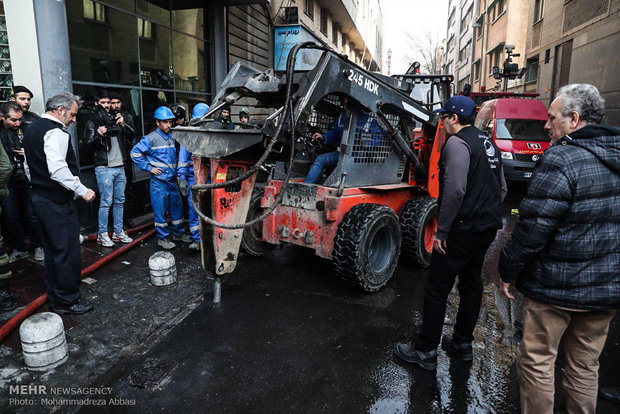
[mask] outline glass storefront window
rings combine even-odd
[[[142,93],[144,116],[144,136],[154,130],[156,126],[154,118],[154,111],[160,106],[171,106],[174,102],[174,95],[172,92],[168,92],[152,90],[143,90]]]
[[[190,36],[174,32],[173,35],[174,61],[175,81],[176,89],[181,90],[199,92],[205,92],[205,59],[208,59],[205,55],[205,42]]]
[[[185,9],[181,10],[172,10],[172,26],[174,29],[184,33],[189,34],[198,38],[204,39],[205,27],[205,15],[203,9]]]
[[[137,0],[136,6],[138,16],[148,19],[167,26],[170,26],[170,8],[168,0]]]
[[[130,15],[105,6],[98,5],[105,8],[105,24],[98,21],[85,17],[85,0],[67,0],[67,13],[70,43],[72,76],[74,80],[79,81],[126,85],[139,85],[136,18]]]
[[[188,119],[191,118],[191,114],[193,109],[196,104],[201,103],[205,103],[210,106],[211,104],[209,95],[190,94],[184,93],[177,93],[176,98],[176,103],[183,105],[186,109],[188,114]]]
[[[151,28],[152,37],[140,37],[140,54],[141,78],[143,86],[165,89],[174,89],[173,73],[172,66],[173,65],[172,58],[171,30],[160,25],[153,24]]]
[[[135,13],[135,0],[95,0],[97,1],[102,3],[102,4],[111,6],[124,10],[131,13]]]

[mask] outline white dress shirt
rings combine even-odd
[[[83,185],[78,177],[73,175],[68,166],[66,160],[70,137],[69,133],[65,131],[61,122],[56,118],[47,114],[42,114],[40,117],[48,119],[57,123],[59,127],[49,130],[44,137],[44,151],[51,179],[57,182],[62,186],[69,190],[73,191],[76,197],[80,197],[87,193],[87,188]]]

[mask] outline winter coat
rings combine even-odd
[[[526,195],[519,208],[520,218],[509,241],[502,251],[499,264],[499,270],[502,280],[507,283],[516,280],[517,289],[527,297],[540,302],[574,309],[591,310],[602,310],[620,307],[620,128],[601,125],[588,125],[560,139],[548,149],[536,167]]]

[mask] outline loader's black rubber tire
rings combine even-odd
[[[430,197],[424,196],[416,197],[406,202],[400,214],[400,226],[402,237],[402,253],[405,258],[411,262],[423,267],[428,267],[431,261],[433,238],[437,228],[437,222],[438,206],[436,200]]]
[[[401,246],[401,238],[398,218],[391,208],[375,204],[359,204],[350,209],[344,216],[338,227],[336,236],[334,240],[333,257],[334,268],[337,274],[344,279],[352,282],[368,292],[376,291],[383,287],[390,279],[397,265]]]
[[[241,247],[244,252],[250,255],[258,257],[264,255],[273,249],[275,246],[264,241],[262,237],[262,221],[244,229],[241,242]],[[247,217],[247,222],[263,214],[264,210],[260,204],[262,198],[264,194],[264,188],[255,189],[255,190],[251,197]]]

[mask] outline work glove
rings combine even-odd
[[[188,195],[189,186],[187,180],[179,180],[178,183],[179,189],[181,194],[185,197]]]

